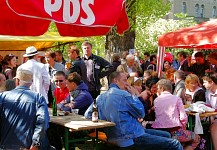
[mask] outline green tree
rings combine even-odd
[[[128,16],[130,24],[130,26],[129,30],[122,35],[118,35],[114,27],[112,29],[106,37],[105,49],[107,52],[107,54],[118,53],[119,53],[126,50],[133,49],[135,48],[135,41],[137,37],[136,32],[138,22],[139,23],[141,23],[140,18],[143,18],[142,22],[143,26],[142,28],[140,25],[141,30],[145,27],[148,22],[154,18],[160,18],[166,14],[169,10],[170,9],[170,5],[169,3],[165,3],[164,0],[126,0],[126,9]]]
[[[190,18],[186,17],[179,20],[167,19],[169,20],[163,19],[158,19],[154,18],[146,23],[146,26],[144,27],[143,19],[145,19],[139,16],[138,19],[141,22],[138,22],[136,29],[136,42],[135,47],[142,52],[147,51],[151,53],[155,53],[157,52],[158,44],[158,36],[165,33],[172,31],[174,31],[178,29],[196,24],[193,19],[194,18]]]

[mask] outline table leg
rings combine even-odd
[[[193,131],[193,119],[191,115],[189,115],[188,118],[188,127],[190,131]]]
[[[96,144],[96,150],[100,150],[99,149],[98,136],[98,129],[96,129],[96,142],[95,140]]]
[[[69,129],[67,128],[63,129],[65,130],[64,133],[64,140],[65,150],[69,150]]]
[[[210,144],[209,142],[210,146],[210,150],[213,150],[213,146],[212,141],[211,132],[209,136]],[[212,116],[210,116],[209,119],[209,125],[211,125],[213,120]]]

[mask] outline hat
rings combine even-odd
[[[23,57],[27,57],[37,55],[35,54],[39,54],[38,53],[37,49],[33,46],[29,46],[31,47],[27,47],[26,50],[26,54],[23,55]]]
[[[17,73],[16,71],[16,76],[13,78],[16,78],[26,83],[32,83],[33,77],[33,73],[32,72],[28,70],[20,69],[18,67]]]

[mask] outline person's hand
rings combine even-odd
[[[29,150],[38,150],[38,148],[39,147],[31,146]]]
[[[63,105],[65,106],[63,107],[67,107],[74,108],[74,104],[72,103],[67,103]]]
[[[186,125],[183,125],[183,129],[186,130]]]
[[[144,101],[148,99],[151,95],[151,92],[147,90],[143,91],[142,94],[141,92],[139,96],[142,97],[142,98]]]
[[[137,119],[141,124],[143,122],[143,118],[139,118]]]
[[[139,96],[139,94],[138,90],[137,90],[132,86],[127,86],[126,89],[127,87],[127,91],[133,95]]]

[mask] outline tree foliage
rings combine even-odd
[[[192,18],[187,18],[185,14],[177,14],[176,18],[181,16],[182,20],[167,20],[163,19],[170,9],[171,4],[165,0],[126,0],[126,9],[128,16],[130,24],[130,29],[122,35],[118,35],[115,28],[116,27],[112,28],[108,35],[104,36],[87,37],[86,40],[90,41],[93,45],[93,53],[105,57],[109,60],[110,56],[114,53],[120,53],[125,50],[130,50],[128,49],[134,48],[141,51],[141,52],[148,51],[152,53],[157,51],[157,44],[158,36],[162,34],[167,32],[176,30],[182,27],[190,26],[194,23]],[[58,31],[54,23],[52,23],[48,31]],[[80,47],[81,43],[76,43]]]
[[[152,20],[149,20],[144,28],[141,28],[144,26],[142,20],[144,19],[139,17],[138,16],[138,21],[139,19],[140,23],[138,22],[136,30],[137,35],[136,38],[136,49],[140,50],[142,52],[147,51],[151,53],[155,53],[157,52],[158,42],[158,36],[165,33],[172,31],[195,24],[193,18],[188,18],[180,20],[175,20],[171,19],[165,20],[167,19],[157,19],[153,18]]]

